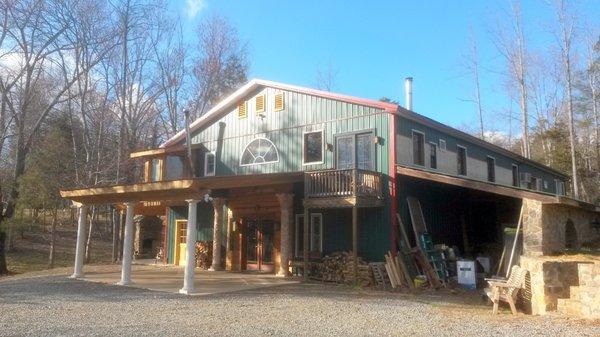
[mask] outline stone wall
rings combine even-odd
[[[163,226],[163,222],[160,217],[152,216],[136,216],[134,219],[135,228],[134,241],[134,250],[136,258],[154,258],[157,254],[159,248],[162,244]]]
[[[565,239],[566,225],[569,220],[573,223],[576,231],[578,245],[594,240],[597,240],[600,235],[598,229],[593,228],[591,223],[600,216],[597,212],[588,211],[584,209],[561,204],[545,204],[539,201],[528,199],[523,199],[523,238],[524,236],[523,247],[524,255],[531,256],[551,255],[563,252],[565,248]]]

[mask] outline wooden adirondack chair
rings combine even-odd
[[[512,314],[516,314],[517,312],[515,304],[519,290],[524,288],[525,278],[528,271],[516,265],[511,268],[510,276],[508,280],[494,279],[486,279],[489,285],[489,287],[485,289],[486,294],[493,303],[493,314],[497,314],[499,302],[502,301],[507,302],[510,306]]]

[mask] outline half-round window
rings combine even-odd
[[[242,154],[240,161],[240,166],[259,165],[269,163],[278,162],[279,160],[278,152],[276,147],[269,139],[263,138],[256,138],[249,143],[245,148]]]

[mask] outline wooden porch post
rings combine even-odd
[[[308,281],[309,261],[309,227],[310,223],[309,214],[309,210],[305,205],[304,209],[303,234],[303,252],[304,268],[303,277],[305,281]]]
[[[358,265],[357,261],[358,255],[357,256],[358,244],[358,209],[355,205],[352,208],[352,233],[353,255],[353,263],[354,283],[357,284],[358,282],[358,273],[357,269]]]

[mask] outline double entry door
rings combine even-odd
[[[375,170],[375,142],[374,133],[369,131],[355,133],[335,135],[336,145],[335,149],[336,169],[351,169],[355,168],[373,171]]]
[[[274,267],[273,259],[275,236],[275,220],[260,219],[255,219],[247,220],[246,235],[247,242],[246,243],[246,269],[265,272],[274,272],[275,268]]]

